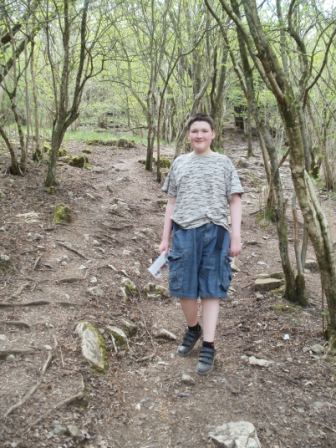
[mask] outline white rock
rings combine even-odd
[[[320,344],[314,344],[314,345],[310,347],[310,350],[315,354],[319,355],[324,353],[325,352],[325,348]]]
[[[252,365],[263,367],[268,367],[272,365],[273,363],[273,361],[265,360],[266,359],[257,358],[254,356],[250,356],[248,359],[249,364]]]
[[[91,296],[100,298],[104,297],[104,292],[100,287],[96,286],[92,287],[89,287],[87,290],[88,292]]]
[[[268,291],[276,289],[282,286],[284,282],[280,279],[272,278],[257,278],[255,281],[255,290],[260,292],[261,291]]]
[[[256,430],[253,424],[249,422],[241,421],[236,422],[232,422],[226,423],[221,426],[216,427],[213,431],[209,432],[209,436],[214,443],[216,447],[231,448],[261,448],[261,445],[257,435]]]
[[[106,347],[104,339],[95,326],[89,322],[83,321],[78,324],[75,331],[80,336],[81,340],[81,347],[83,356],[100,371],[105,371],[107,368]]]
[[[195,381],[193,377],[191,375],[183,373],[181,378],[181,382],[186,385],[190,386],[195,385]]]
[[[90,284],[97,284],[98,280],[97,281],[97,277],[93,276],[90,278]]]

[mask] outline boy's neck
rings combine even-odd
[[[193,153],[196,155],[201,156],[205,156],[210,154],[213,153],[213,152],[210,147],[205,150],[203,151],[197,151],[194,149],[193,148]]]

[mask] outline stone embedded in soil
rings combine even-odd
[[[92,296],[95,297],[100,298],[104,297],[104,293],[103,289],[98,286],[93,286],[95,287],[91,287],[87,288],[87,292]]]
[[[83,321],[78,324],[75,331],[81,338],[81,347],[83,356],[86,360],[100,371],[105,372],[108,366],[106,352],[106,346],[105,341],[103,337],[95,326],[87,321]]]
[[[127,296],[132,296],[138,293],[138,289],[134,282],[128,278],[123,278],[121,281],[121,283]]]
[[[320,344],[315,344],[311,346],[310,349],[314,354],[319,355],[323,354],[325,351],[325,347]]]
[[[193,377],[191,375],[183,373],[181,378],[181,382],[186,385],[191,386],[195,385],[195,381]]]
[[[259,358],[254,357],[256,356],[251,356],[249,357],[245,355],[243,355],[242,358],[243,360],[248,361],[249,364],[253,366],[265,367],[269,367],[275,363],[272,361]]]
[[[108,326],[106,327],[109,333],[113,336],[117,346],[122,346],[127,345],[127,337],[124,331],[121,329],[115,326]]]
[[[255,281],[255,291],[257,291],[261,292],[273,290],[283,286],[283,282],[284,283],[282,279],[272,278],[257,278]]]
[[[214,430],[210,431],[209,434],[210,439],[214,442],[214,445],[218,447],[229,448],[261,448],[261,445],[257,435],[256,430],[253,424],[249,422],[243,421],[239,421],[235,422],[231,422],[225,423],[223,425],[215,427]]]
[[[147,298],[152,299],[169,298],[170,296],[168,290],[168,289],[163,286],[154,284],[155,283],[150,282],[144,287],[144,291],[146,294]]]

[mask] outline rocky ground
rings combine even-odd
[[[215,428],[230,422],[245,421],[253,423],[263,448],[324,448],[336,446],[335,359],[327,354],[323,337],[322,306],[319,276],[312,265],[307,275],[309,307],[302,309],[282,301],[281,290],[255,291],[255,280],[281,271],[275,227],[262,221],[258,212],[264,201],[264,173],[258,148],[254,157],[245,161],[246,143],[233,129],[226,132],[226,149],[238,167],[245,189],[243,230],[244,250],[239,258],[229,300],[222,304],[218,331],[216,368],[209,377],[198,377],[194,370],[197,360],[197,348],[191,358],[181,359],[175,355],[176,346],[185,329],[179,304],[166,295],[166,275],[160,282],[152,279],[146,268],[157,255],[166,198],[159,186],[139,161],[145,157],[145,147],[88,146],[91,169],[79,169],[61,161],[58,170],[61,188],[55,195],[48,195],[41,186],[45,165],[30,165],[28,174],[21,179],[5,175],[6,156],[0,153],[1,178],[0,245],[0,446],[6,448],[74,447],[201,448],[214,446]],[[92,368],[82,355],[78,322],[88,322],[95,327],[107,347],[100,360],[104,373]],[[57,226],[53,220],[54,207],[62,202],[71,208],[71,223]],[[333,226],[335,222],[335,202],[326,195],[321,196]],[[74,154],[80,154],[85,145],[70,143],[67,148]],[[291,186],[288,167],[284,166],[282,173],[290,195]],[[172,149],[164,148],[166,155],[172,157]]]

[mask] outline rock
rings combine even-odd
[[[319,355],[323,354],[325,351],[325,347],[320,344],[314,344],[314,345],[310,347],[310,349],[314,354]]]
[[[275,362],[267,360],[259,358],[254,357],[256,356],[251,356],[249,357],[243,354],[242,359],[247,360],[250,365],[262,367],[269,367]]]
[[[15,361],[15,355],[13,354],[11,354],[6,357],[6,361],[12,362]]]
[[[150,282],[144,287],[144,291],[149,299],[153,299],[168,298],[170,297],[168,289],[163,286],[154,284]]]
[[[128,342],[127,337],[124,331],[121,329],[115,326],[108,326],[106,327],[109,333],[113,336],[117,346],[122,346],[127,345]]]
[[[133,322],[129,321],[125,319],[122,319],[122,325],[124,330],[126,334],[130,337],[134,336],[137,332],[138,328],[136,324]]]
[[[238,262],[236,257],[233,257],[232,261],[231,262],[231,268],[233,272],[240,272],[240,270],[238,266]]]
[[[70,207],[62,203],[55,206],[53,218],[55,224],[66,224],[71,222],[72,220],[72,213]]]
[[[96,277],[94,276],[93,275],[90,279],[90,284],[97,284],[98,281]]]
[[[70,157],[65,158],[64,161],[69,165],[73,167],[82,168],[86,168],[89,163],[89,160],[87,156],[83,154],[82,155]]]
[[[186,385],[191,386],[195,385],[195,381],[193,377],[191,375],[183,373],[182,375],[181,382]]]
[[[95,287],[91,287],[87,288],[87,292],[92,296],[95,297],[100,298],[104,297],[104,291],[98,286],[93,286]]]
[[[137,294],[138,293],[138,289],[134,282],[128,278],[124,277],[121,281],[121,283],[127,296],[132,296]]]
[[[8,255],[4,254],[0,254],[0,271],[2,270],[4,271],[10,268],[11,264],[10,257]]]
[[[255,290],[260,292],[264,291],[268,291],[276,289],[282,286],[284,282],[280,279],[272,278],[257,278],[255,281]]]
[[[308,269],[313,272],[318,272],[319,270],[318,264],[316,260],[312,259],[307,259],[305,263],[305,269]]]
[[[249,422],[241,421],[236,422],[232,422],[226,423],[221,426],[216,427],[213,431],[209,432],[210,439],[214,442],[215,446],[219,447],[230,448],[261,448],[261,445],[257,435],[256,430],[253,424]]]
[[[72,424],[71,424],[67,426],[67,430],[70,436],[74,438],[81,438],[83,436],[82,432],[76,425]]]
[[[106,351],[106,347],[105,340],[94,325],[86,321],[83,321],[78,324],[75,331],[80,336],[81,340],[81,345],[82,353],[85,359],[101,372],[106,372],[108,365]]]
[[[256,298],[256,300],[260,300],[264,299],[264,295],[259,292],[256,292],[255,296]]]
[[[2,342],[2,344],[7,342],[8,339],[6,335],[4,334],[0,334],[0,345]]]
[[[173,341],[177,340],[177,336],[171,332],[163,328],[162,328],[158,330],[154,330],[154,333],[153,333],[156,338],[161,338],[169,340],[173,340]]]

